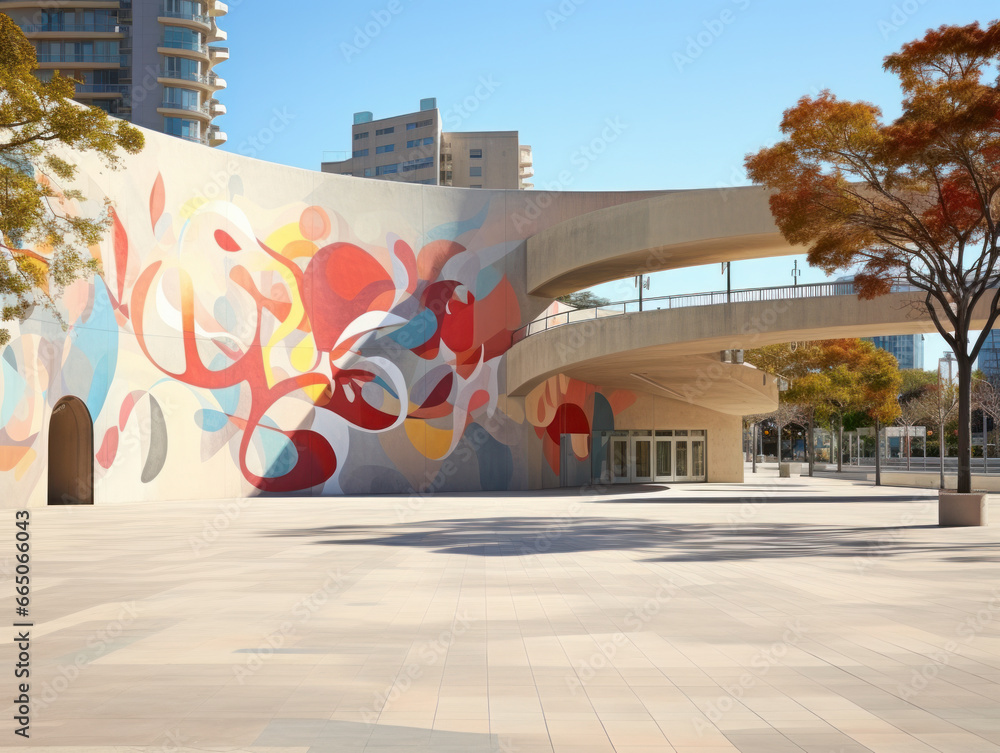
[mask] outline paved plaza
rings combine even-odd
[[[489,753],[711,753],[1000,751],[1000,528],[941,529],[936,526],[936,493],[827,479],[780,479],[768,468],[740,485],[718,484],[631,487],[531,494],[254,500],[103,507],[51,507],[32,510],[32,725],[28,743],[13,736],[8,696],[6,747],[59,751],[173,751]],[[7,668],[16,661],[9,637],[3,647]],[[2,562],[8,583],[13,573],[12,555]]]

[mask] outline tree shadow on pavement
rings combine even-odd
[[[573,518],[514,516],[448,519],[370,526],[330,526],[272,531],[264,535],[279,537],[312,538],[315,545],[409,547],[445,554],[490,557],[515,557],[562,553],[621,550],[638,552],[645,561],[674,562],[695,562],[810,557],[890,557],[916,555],[954,561],[1000,562],[1000,542],[957,541],[950,531],[942,529],[934,541],[914,540],[915,535],[937,526],[851,527],[741,522],[710,524],[665,523],[636,518],[577,517]]]

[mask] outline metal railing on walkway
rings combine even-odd
[[[515,343],[527,337],[556,327],[620,315],[654,310],[716,305],[731,303],[761,302],[837,296],[856,295],[856,290],[853,282],[848,281],[734,290],[652,297],[615,302],[587,308],[580,308],[536,319],[515,332],[513,338]],[[907,284],[897,284],[892,287],[892,292],[903,292],[917,289]]]

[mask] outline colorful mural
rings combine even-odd
[[[192,191],[187,180],[133,167],[122,195],[106,191],[116,205],[111,233],[91,253],[103,263],[102,277],[70,286],[61,303],[69,330],[36,316],[17,326],[0,359],[0,472],[24,500],[44,484],[41,442],[52,406],[64,395],[81,396],[94,419],[98,501],[124,500],[177,497],[526,487],[529,475],[559,474],[559,433],[570,433],[578,458],[587,458],[590,431],[614,423],[614,415],[632,402],[631,392],[603,395],[592,386],[563,379],[550,380],[523,402],[505,398],[503,360],[515,330],[538,312],[523,291],[523,239],[508,236],[505,192],[465,192],[462,206],[429,223],[424,208],[395,216],[358,212],[353,220],[328,198],[266,207],[248,195],[242,175],[231,175],[223,191]],[[84,211],[59,195],[65,211]]]

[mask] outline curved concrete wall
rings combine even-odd
[[[534,296],[555,297],[611,280],[655,271],[720,262],[802,253],[804,248],[789,245],[781,236],[770,213],[767,190],[759,187],[745,187],[671,192],[573,218],[541,231],[529,239],[527,245],[527,288]]]
[[[96,504],[180,498],[223,498],[265,493],[331,495],[342,493],[525,488],[559,480],[559,435],[583,437],[573,448],[585,458],[592,428],[614,428],[615,417],[636,401],[635,393],[556,378],[525,399],[507,399],[503,361],[513,333],[546,305],[526,292],[524,239],[579,214],[649,197],[649,193],[564,194],[455,189],[355,179],[277,166],[146,132],[147,148],[117,173],[85,158],[77,185],[88,198],[84,204],[58,195],[58,211],[93,215],[108,197],[116,207],[113,231],[89,252],[103,264],[103,276],[71,285],[60,303],[69,330],[40,314],[10,328],[14,339],[0,354],[0,494],[7,505],[44,504],[49,467],[62,461],[46,453],[51,410],[64,395],[81,397],[94,419],[95,497]]]

